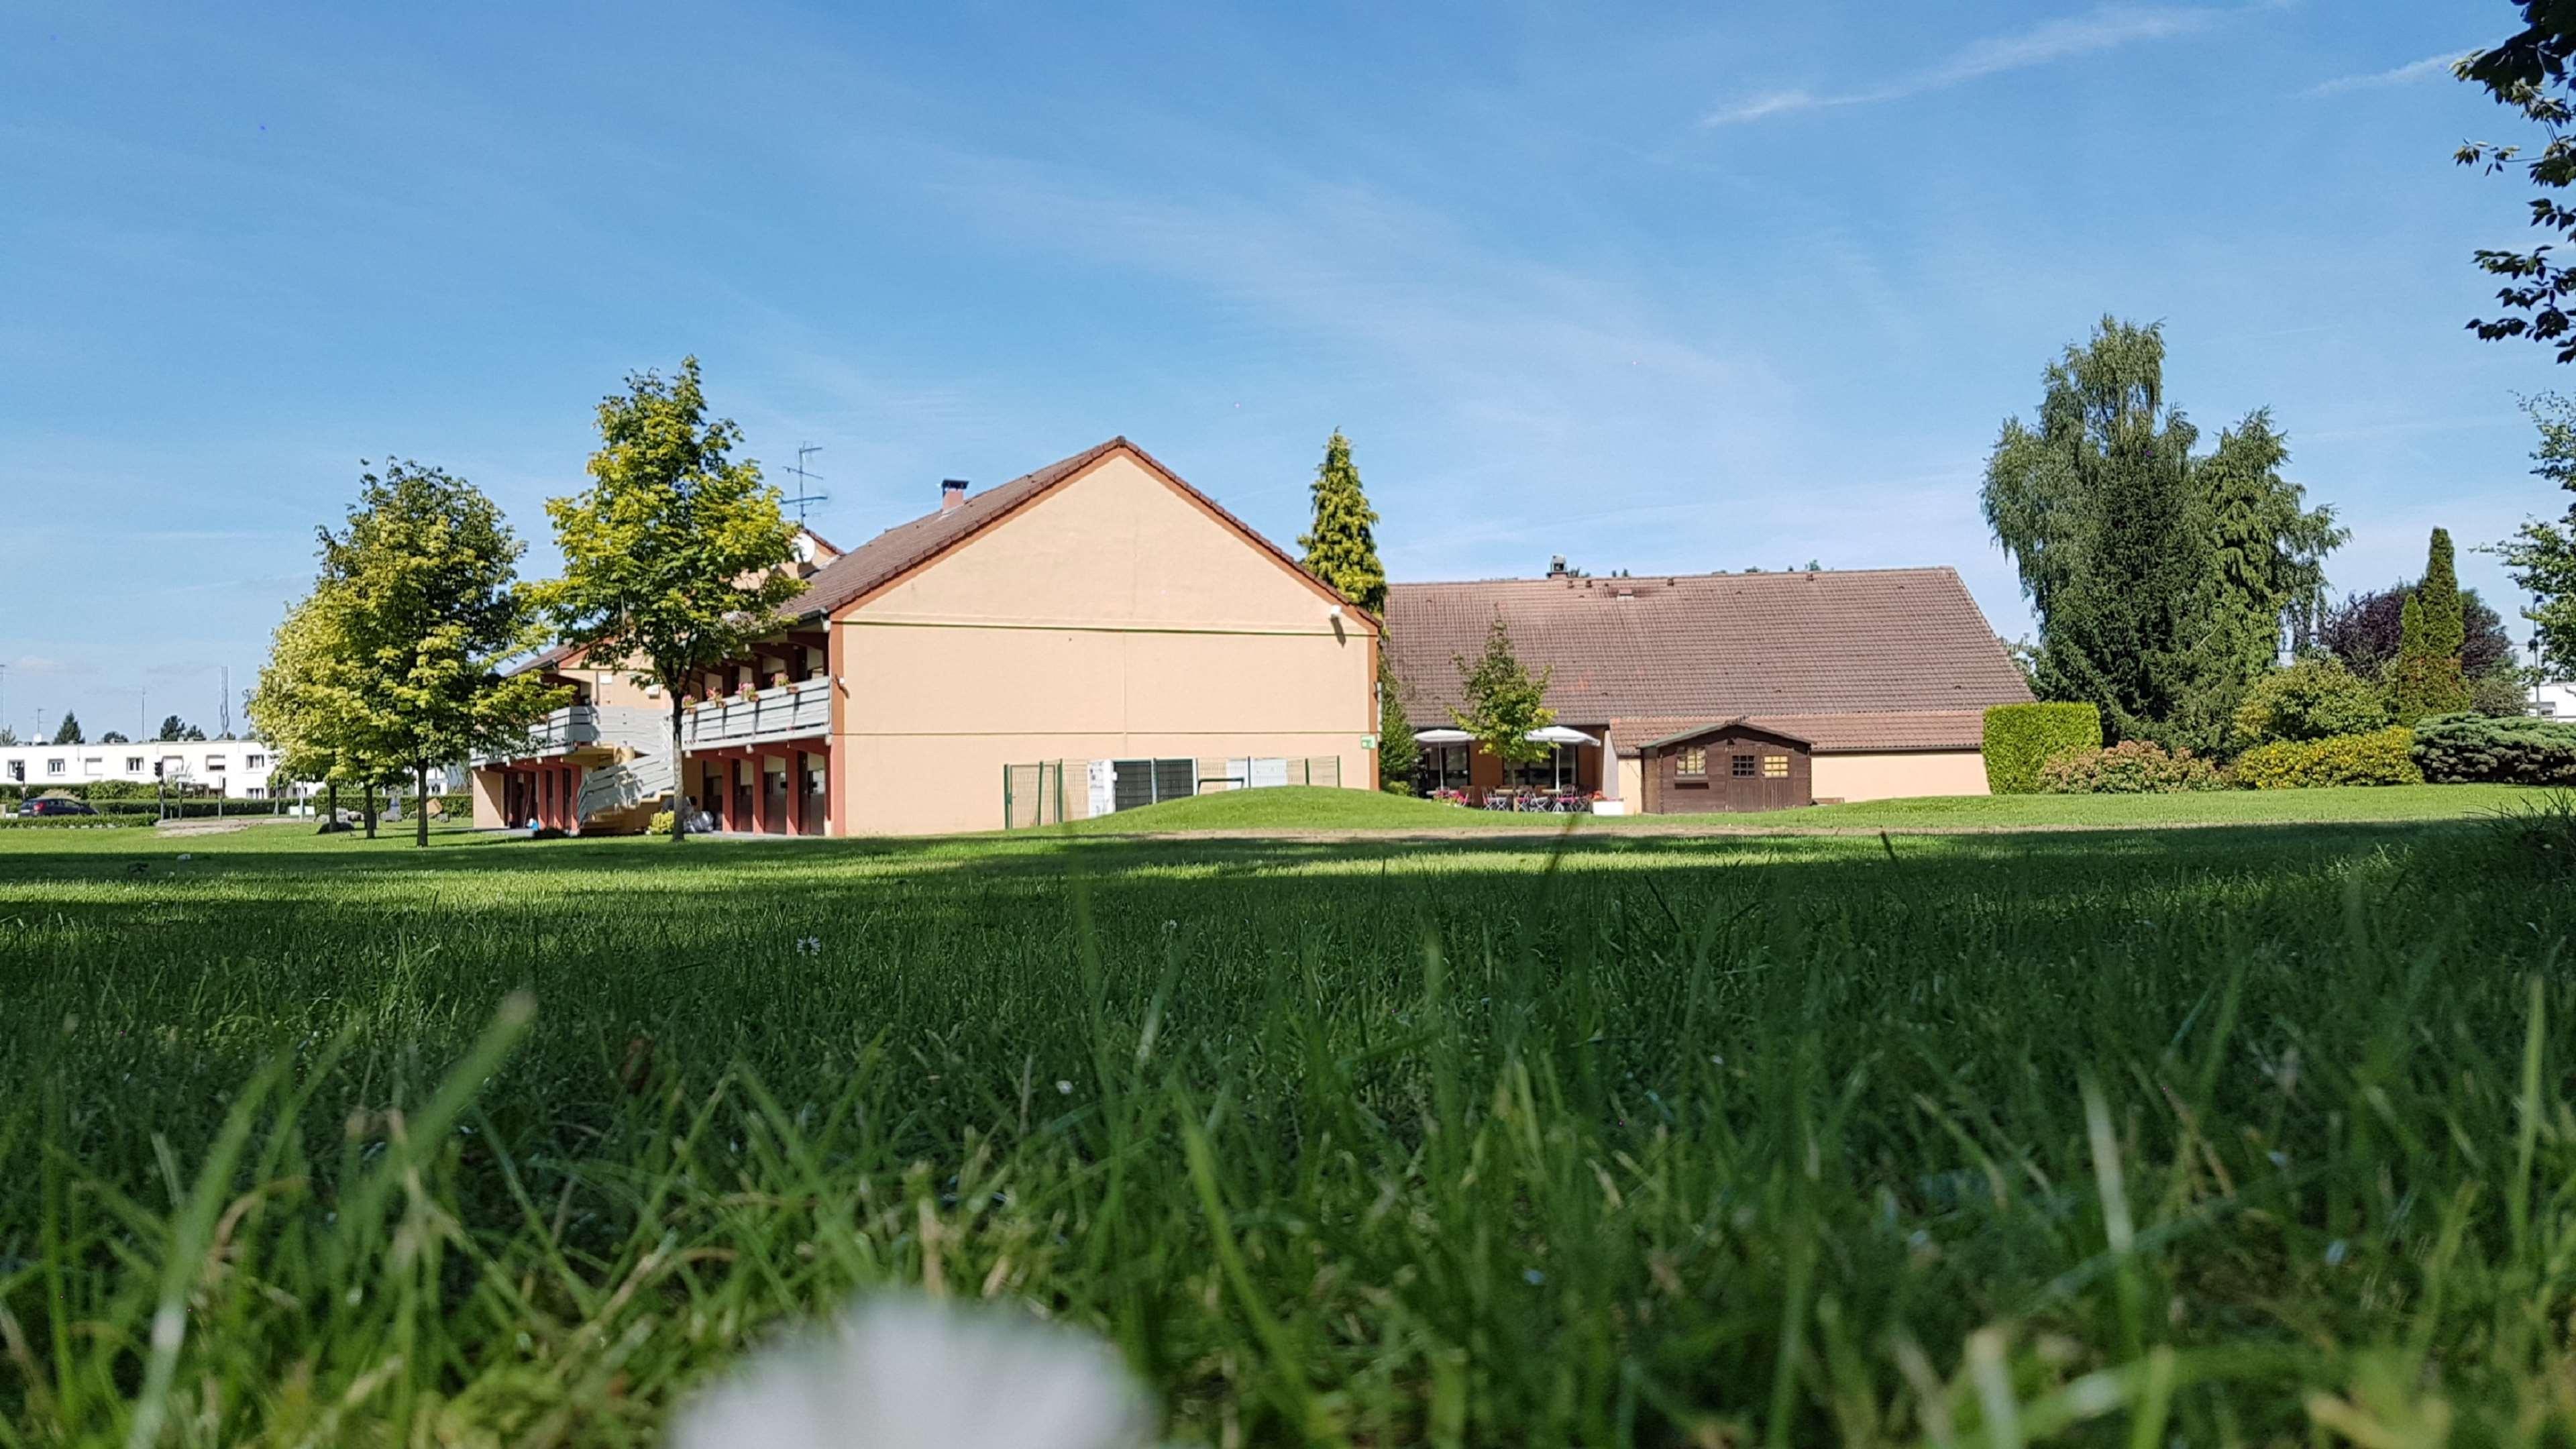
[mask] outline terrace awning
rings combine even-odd
[[[1470,743],[1474,737],[1466,731],[1447,727],[1438,727],[1415,731],[1413,737],[1418,744],[1429,745],[1449,745]]]

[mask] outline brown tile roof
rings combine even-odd
[[[1341,598],[1287,553],[1121,435],[1003,484],[969,495],[958,507],[932,512],[886,530],[816,571],[805,592],[783,607],[789,617],[802,621],[826,616],[912,571],[1080,473],[1113,452],[1124,451],[1187,494],[1207,511],[1310,582],[1328,598]],[[1350,612],[1366,619],[1366,612],[1353,606]]]
[[[1761,714],[1742,717],[1747,723],[1804,740],[1820,752],[1891,752],[1976,749],[1982,744],[1983,707],[1967,710],[1862,712],[1817,715]],[[1699,717],[1655,717],[1621,716],[1605,720],[1619,753],[1635,754],[1640,744],[1665,740],[1730,722],[1735,716]]]
[[[1498,612],[1528,668],[1554,667],[1548,702],[1565,725],[1610,727],[1619,748],[1739,717],[1812,740],[1820,752],[1973,748],[1980,740],[1984,707],[2030,700],[2022,678],[1954,570],[1941,568],[1398,584],[1390,586],[1387,650],[1417,728],[1441,723],[1462,698],[1455,656],[1474,657]]]
[[[524,660],[505,666],[500,672],[505,676],[513,676],[534,671],[540,672],[553,669],[565,663],[581,651],[580,645],[557,643]]]

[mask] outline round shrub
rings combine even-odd
[[[2576,723],[2528,717],[2498,718],[2461,714],[2426,719],[2414,728],[2413,757],[2427,779],[2434,783],[2467,783],[2576,784]]]
[[[2379,690],[2334,658],[2303,659],[2265,677],[2252,686],[2233,718],[2237,741],[2254,746],[2277,741],[2313,741],[2364,734],[2389,724],[2388,710]]]
[[[2098,708],[2088,703],[2041,703],[1993,706],[1984,715],[1983,754],[1990,791],[1996,794],[2029,794],[2041,790],[2041,768],[2059,755],[2096,753],[2102,748],[2103,732]]]
[[[2229,777],[2241,788],[2270,789],[2421,784],[2425,776],[2412,757],[2414,731],[2402,725],[2364,733],[2317,740],[2278,740],[2249,749],[2236,760]]]
[[[2087,754],[2062,755],[2049,761],[2040,771],[2040,789],[2047,793],[2074,794],[2092,793],[2115,794],[2173,793],[2224,789],[2226,783],[2215,766],[2184,748],[2170,753],[2150,741],[2132,740]]]
[[[2471,710],[2480,715],[2506,718],[2523,716],[2529,711],[2530,689],[2513,675],[2498,673],[2476,677],[2470,681]]]

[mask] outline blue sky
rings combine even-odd
[[[832,499],[813,522],[845,545],[931,506],[944,475],[990,484],[1124,432],[1283,543],[1302,528],[1305,484],[1332,427],[1353,436],[1395,578],[1530,575],[1557,552],[1596,572],[1955,563],[2006,635],[2030,627],[2011,572],[1976,515],[1978,470],[2003,417],[2033,410],[2043,363],[2105,312],[2168,325],[2170,393],[2208,432],[2265,403],[2293,441],[2293,474],[2355,529],[2330,570],[2339,589],[2411,575],[2434,523],[2474,544],[2567,501],[2530,477],[2515,394],[2574,383],[2538,349],[2478,343],[2460,327],[2488,298],[2470,249],[2521,241],[2523,189],[2450,164],[2464,136],[2522,139],[2510,118],[2441,72],[2440,61],[2511,30],[2504,0],[2167,4],[1801,2],[1684,7],[1340,6],[829,7],[262,6],[247,20],[176,7],[0,7],[0,718],[24,732],[74,706],[93,733],[174,711],[211,724],[224,666],[243,690],[366,458],[405,454],[464,474],[498,498],[549,569],[543,499],[579,483],[596,401],[626,373],[693,354],[773,477],[809,442]],[[2491,559],[2465,555],[2466,580],[2505,594]]]

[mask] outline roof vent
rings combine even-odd
[[[962,506],[965,500],[968,481],[961,479],[944,479],[941,486],[940,512],[944,514]]]

